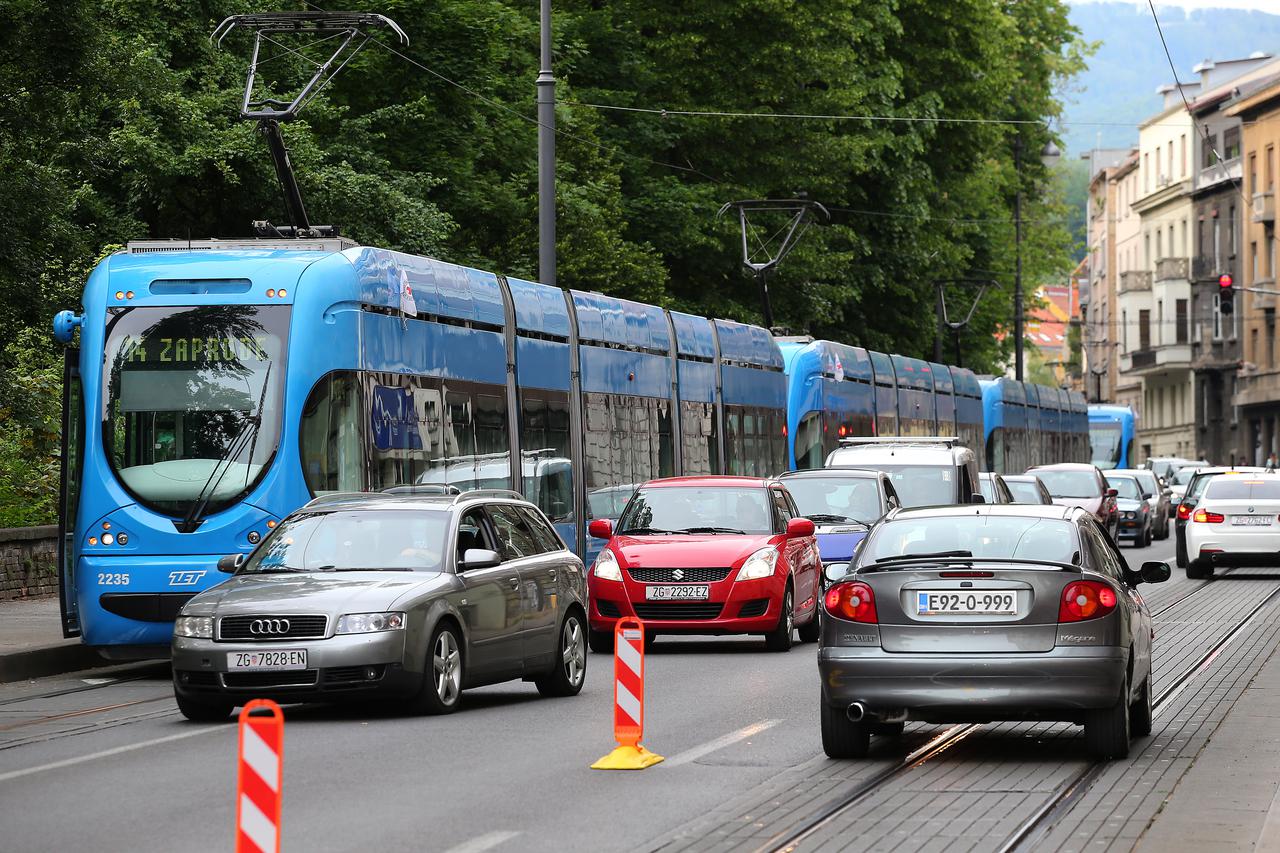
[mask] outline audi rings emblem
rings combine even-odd
[[[251,622],[249,629],[250,633],[256,636],[283,635],[288,633],[290,627],[290,623],[288,619],[258,619]]]

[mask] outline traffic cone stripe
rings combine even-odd
[[[278,791],[279,761],[275,752],[257,733],[251,726],[245,730],[242,748],[242,759],[266,785],[273,792]]]
[[[642,658],[640,649],[634,644],[635,640],[627,634],[639,634],[639,632],[623,631],[622,638],[626,641],[616,645],[618,660],[638,678],[642,677]]]
[[[241,849],[262,851],[262,853],[272,853],[277,849],[277,829],[270,819],[261,811],[249,796],[242,794],[240,801],[240,831],[242,836],[254,846]]]
[[[637,727],[641,726],[642,716],[641,700],[628,690],[626,686],[619,681],[616,693],[616,702],[619,712],[619,723],[624,725],[629,724]]]

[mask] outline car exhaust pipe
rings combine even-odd
[[[847,708],[846,713],[849,720],[853,722],[858,722],[864,719],[866,715],[866,710],[862,703],[858,702],[853,702]]]

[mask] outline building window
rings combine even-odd
[[[1228,230],[1229,256],[1234,258],[1238,251],[1236,219],[1236,209],[1233,204],[1229,209]]]
[[[1213,272],[1217,272],[1221,269],[1220,262],[1220,222],[1216,217],[1213,221],[1213,239],[1212,246]]]
[[[1177,343],[1183,344],[1188,342],[1188,317],[1187,313],[1188,299],[1176,299],[1176,325],[1175,334]]]
[[[1150,349],[1150,309],[1140,309],[1139,314],[1139,350],[1146,350]]]
[[[1274,350],[1275,342],[1275,308],[1267,308],[1263,311],[1266,340],[1264,353],[1267,368],[1273,367],[1275,363],[1275,354]]]
[[[1224,160],[1228,161],[1239,157],[1241,152],[1240,137],[1240,127],[1237,126],[1226,129],[1223,134],[1223,150],[1222,155]]]
[[[1149,178],[1150,173],[1149,162],[1149,154],[1143,154],[1143,164],[1142,168],[1143,184],[1143,189],[1144,193],[1148,192],[1150,183]]]
[[[1163,300],[1157,300],[1156,340],[1156,346],[1164,344],[1163,335]]]
[[[1222,317],[1220,311],[1220,294],[1214,291],[1212,299],[1212,337],[1214,341],[1220,341],[1222,338]]]
[[[1258,255],[1256,240],[1249,245],[1251,246],[1250,255],[1251,260],[1250,265],[1251,274],[1250,283],[1256,282],[1259,278]]]
[[[1201,168],[1206,169],[1213,165],[1216,159],[1214,153],[1214,149],[1217,143],[1217,139],[1216,135],[1209,135],[1203,144],[1201,162]]]
[[[1122,352],[1128,352],[1129,350],[1127,340],[1128,323],[1127,318],[1127,311],[1122,311],[1121,332],[1122,342]]]
[[[1185,177],[1187,170],[1187,141],[1185,133],[1180,136],[1180,177]]]
[[[1257,192],[1257,171],[1256,154],[1251,153],[1249,157],[1248,179],[1249,181],[1249,192],[1251,195]]]
[[[1270,192],[1274,190],[1274,173],[1273,169],[1274,153],[1274,146],[1268,146],[1265,151],[1264,168],[1264,174],[1266,191]]]

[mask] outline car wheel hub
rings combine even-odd
[[[446,631],[441,633],[436,643],[433,656],[433,667],[437,694],[442,703],[448,705],[455,702],[460,692],[461,682],[461,673],[460,652],[452,634]]]
[[[582,680],[585,670],[585,646],[582,627],[576,618],[571,618],[566,624],[564,634],[564,645],[562,653],[562,657],[566,675],[570,684],[576,686]]]

